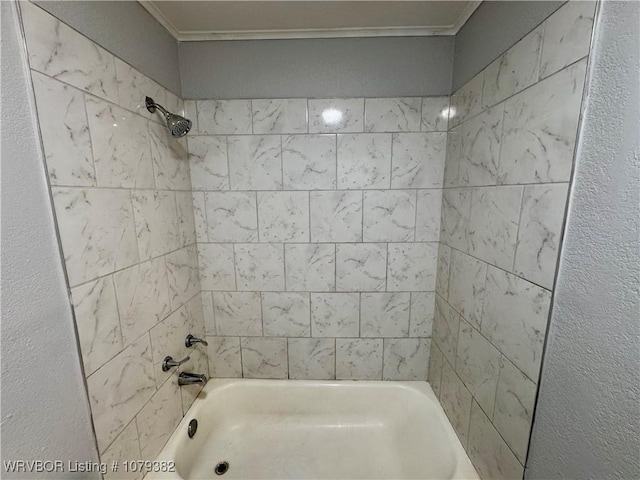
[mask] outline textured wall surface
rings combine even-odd
[[[640,8],[637,2],[604,1],[600,8],[591,60],[589,92],[577,154],[577,162],[547,346],[545,354],[526,477],[533,479],[598,478],[640,478],[640,320],[638,289],[640,273],[639,240],[640,130],[640,98],[638,33],[640,29]]]
[[[29,460],[98,461],[97,453],[90,421],[89,403],[83,381],[80,359],[52,214],[52,210],[34,114],[33,97],[27,72],[27,60],[20,34],[18,17],[14,2],[2,2],[2,111],[11,113],[11,128],[2,128],[2,240],[1,244],[2,264],[1,274],[2,298],[2,461]],[[46,474],[27,473],[20,475],[8,473],[3,466],[2,478],[98,478],[98,475],[53,472]]]

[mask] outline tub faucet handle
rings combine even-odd
[[[202,343],[203,345],[208,346],[208,342],[203,339],[198,338],[193,336],[192,334],[188,334],[185,340],[185,343],[186,347],[190,348],[194,346],[194,344],[198,343]]]
[[[190,360],[190,357],[188,356],[183,359],[178,361],[174,360],[171,356],[168,356],[164,358],[162,365],[162,371],[167,372],[165,371],[169,371],[172,368],[177,367]]]

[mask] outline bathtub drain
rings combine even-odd
[[[228,471],[229,467],[229,463],[225,461],[218,463],[215,468],[214,471],[217,475],[222,475],[226,473]]]

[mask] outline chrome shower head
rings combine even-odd
[[[154,113],[158,109],[164,116],[168,127],[173,137],[183,137],[189,132],[192,126],[192,122],[188,119],[176,114],[170,113],[160,105],[155,103],[153,99],[149,97],[146,97],[146,107],[149,112]]]

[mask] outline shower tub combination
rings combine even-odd
[[[213,379],[207,384],[156,460],[175,462],[175,472],[149,474],[148,479],[210,479],[222,474],[225,479],[459,479],[471,480],[479,478],[431,388],[427,382],[314,381]],[[194,423],[197,419],[197,429],[192,437]]]

